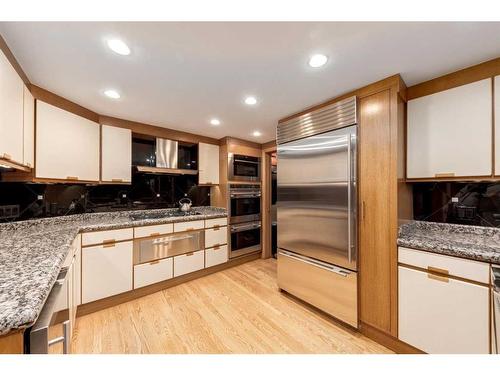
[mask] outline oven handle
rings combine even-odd
[[[257,229],[261,227],[261,224],[259,223],[257,224],[251,224],[239,225],[235,225],[231,226],[231,233],[235,233],[244,231],[252,229]]]
[[[252,164],[260,164],[260,162],[256,161],[252,161],[241,159],[234,158],[234,161],[237,162]]]
[[[261,197],[261,193],[246,194],[244,193],[231,193],[230,196],[232,198],[257,198]]]

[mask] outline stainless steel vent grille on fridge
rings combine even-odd
[[[357,118],[356,97],[354,96],[319,109],[289,120],[278,125],[277,130],[277,144],[281,144],[309,136],[319,134],[324,132],[349,126],[357,123]]]

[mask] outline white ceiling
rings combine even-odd
[[[276,122],[282,117],[356,88],[397,73],[410,85],[465,67],[500,56],[500,23],[217,23],[145,23],[89,22],[61,23],[47,22],[9,23],[2,22],[0,30],[31,82],[101,114],[133,120],[218,138],[228,135],[263,142],[274,139]],[[116,36],[127,42],[132,51],[130,56],[119,56],[106,48],[105,39]],[[307,65],[308,57],[317,51],[330,56],[328,65],[315,70]],[[123,95],[117,102],[104,97],[102,91],[113,87]],[[249,108],[242,102],[245,95],[255,95],[259,101],[258,105]],[[223,124],[215,128],[208,123],[213,116],[219,118]],[[258,138],[252,136],[253,130],[261,130],[262,136]]]

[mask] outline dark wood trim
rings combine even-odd
[[[15,57],[11,51],[2,35],[0,33],[0,50],[4,53],[6,57],[18,74],[23,81],[28,87],[29,89],[30,83],[30,82],[27,76]]]
[[[262,148],[262,144],[256,142],[245,140],[238,138],[227,136],[225,137],[224,137],[219,140],[219,144],[224,144],[236,146],[242,146],[249,147],[257,149],[261,149]]]
[[[399,354],[424,354],[426,353],[400,340],[399,339],[377,329],[363,322],[360,322],[359,330],[362,334],[376,342],[390,349]]]
[[[254,260],[260,259],[261,255],[260,252],[255,253],[232,259],[225,263],[184,275],[158,283],[110,297],[78,306],[77,313],[78,317],[85,315],[129,301],[172,287],[188,281],[196,279],[229,268]]]
[[[450,73],[409,87],[407,91],[407,99],[410,100],[460,86],[478,81],[484,79],[500,75],[500,57],[495,59],[491,60]]]
[[[30,85],[30,89],[35,99],[40,100],[49,104],[77,115],[85,118],[91,121],[98,123],[99,121],[99,115],[96,113],[67,99],[35,85]]]
[[[156,137],[167,138],[173,140],[189,143],[205,143],[219,145],[219,140],[213,138],[190,133],[157,126],[108,116],[99,115],[98,122],[102,125],[108,125],[123,128],[130,129],[133,133],[144,134]]]
[[[397,87],[398,91],[401,91],[401,86],[404,82],[399,74],[394,75],[368,85],[349,92],[328,100],[319,104],[309,107],[301,111],[288,116],[279,120],[278,122],[281,123],[305,114],[309,112],[317,110],[352,96],[357,96],[358,98],[362,98],[376,93],[387,89],[391,87]],[[406,96],[406,86],[404,86],[403,95]]]

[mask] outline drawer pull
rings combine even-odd
[[[75,176],[68,176],[67,175],[66,180],[78,180],[79,178]]]
[[[196,229],[192,227],[191,227],[189,228],[187,228],[186,231],[191,231]]]
[[[449,271],[445,269],[435,268],[437,267],[428,266],[427,268],[428,272],[429,272],[442,275],[444,276],[448,276],[449,275]]]
[[[428,278],[434,280],[442,282],[449,283],[449,278],[445,276],[440,276],[435,274],[429,273],[427,273]]]
[[[188,252],[190,253],[186,253],[185,256],[190,256],[194,255],[194,252]]]
[[[148,263],[151,265],[158,264],[160,261],[161,260],[155,260]]]
[[[12,158],[12,156],[10,154],[4,153],[3,156],[4,159],[11,160]]]
[[[112,182],[123,182],[123,179],[119,178],[114,178],[113,177]]]
[[[115,246],[115,239],[107,239],[102,241],[103,247],[111,247]]]
[[[455,175],[455,173],[436,173],[435,176],[436,178],[447,177],[454,177]]]
[[[213,230],[216,231],[220,230],[220,226],[218,225],[214,225]]]
[[[155,232],[150,234],[151,237],[155,236],[159,236],[161,234],[159,232]]]
[[[213,246],[213,250],[216,251],[214,250],[219,250],[221,247],[221,245],[219,244],[217,244]]]

